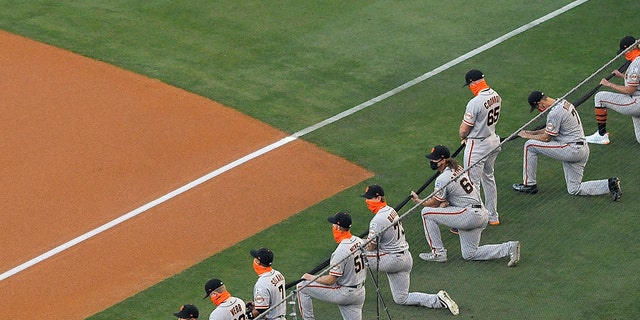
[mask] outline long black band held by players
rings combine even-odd
[[[600,83],[587,93],[573,103],[574,107],[578,107],[582,104],[597,92],[601,88],[602,84]],[[630,65],[631,61],[627,61],[617,70],[620,72],[625,72],[629,65]],[[536,127],[531,131],[536,131],[545,128],[546,123]],[[612,79],[615,75],[613,72],[604,79],[608,80]],[[518,135],[513,136],[506,141],[511,141],[520,137]],[[501,142],[505,140],[506,139],[501,139]]]
[[[418,195],[422,192],[439,176],[440,172],[436,172],[428,179],[425,182],[416,192]],[[330,259],[327,259],[308,272],[310,274],[315,274],[321,271],[325,268],[330,265]],[[408,196],[398,205],[393,209],[398,212],[411,200],[411,196]],[[290,282],[285,285],[285,288],[288,289],[296,285],[305,279],[297,279],[297,280]],[[454,158],[464,149],[465,145],[461,144],[454,152],[450,157]],[[368,234],[368,230],[359,235],[360,238],[365,238]]]

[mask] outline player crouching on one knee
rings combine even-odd
[[[368,208],[374,215],[369,225],[369,232],[367,238],[366,254],[369,261],[369,268],[373,271],[381,271],[386,273],[394,302],[401,305],[415,305],[430,308],[447,308],[454,315],[459,314],[459,308],[446,291],[442,290],[435,294],[418,292],[409,292],[410,282],[410,274],[413,264],[413,259],[401,220],[395,209],[387,205],[384,189],[380,186],[375,184],[367,187],[362,195]]]
[[[528,98],[531,112],[536,109],[541,112],[548,110],[545,128],[532,131],[522,130],[517,135],[528,140],[524,145],[523,170],[523,184],[513,184],[513,190],[524,193],[533,194],[538,193],[537,182],[537,176],[538,154],[562,161],[568,193],[574,195],[599,195],[611,193],[614,201],[619,201],[622,194],[620,186],[620,180],[616,177],[605,179],[582,182],[584,170],[588,160],[590,152],[581,123],[580,117],[574,106],[568,101],[563,99],[557,100],[547,96],[542,91],[532,91]]]
[[[414,203],[422,203],[426,208],[422,209],[421,213],[424,226],[425,235],[432,252],[422,253],[418,256],[425,261],[440,262],[447,262],[447,252],[442,241],[439,224],[458,229],[461,249],[463,258],[467,260],[488,260],[509,257],[508,267],[512,267],[517,265],[520,259],[520,241],[510,241],[505,243],[480,246],[481,234],[488,224],[488,212],[482,203],[478,190],[470,180],[467,174],[455,159],[451,158],[449,150],[444,145],[437,145],[426,156],[430,161],[431,168],[440,172],[435,183],[435,192],[434,196],[422,201],[414,191],[410,192]]]

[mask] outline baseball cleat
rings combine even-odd
[[[458,315],[459,313],[459,308],[456,302],[452,300],[446,291],[442,290],[437,293],[437,295],[442,306],[447,308],[454,315]]]
[[[496,217],[494,217],[490,216],[488,224],[492,226],[498,226],[500,223],[499,219]]]
[[[609,134],[608,132],[601,136],[597,130],[594,134],[585,137],[587,142],[589,143],[596,144],[609,144],[610,142],[609,138]]]
[[[536,184],[532,185],[517,184],[513,184],[512,186],[514,190],[523,193],[532,194],[536,194],[538,191],[537,185]]]
[[[438,254],[432,252],[428,252],[426,253],[421,253],[419,254],[419,258],[426,261],[435,262],[439,262],[443,263],[447,261],[447,257],[446,252]]]
[[[454,234],[459,235],[459,230],[456,228],[450,228],[450,229],[449,231]]]
[[[613,201],[620,201],[622,194],[622,192],[620,184],[620,179],[616,177],[613,177],[608,179],[609,183],[609,188],[611,193],[613,197]]]
[[[507,265],[509,267],[514,267],[519,263],[520,257],[520,242],[518,241],[514,241],[511,246],[509,250],[509,254],[510,260]]]

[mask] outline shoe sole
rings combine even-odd
[[[458,315],[459,313],[459,308],[456,302],[451,299],[446,291],[441,291],[436,295],[438,295],[440,302],[444,304],[449,311],[454,315]]]
[[[526,190],[524,189],[519,189],[515,188],[515,183],[512,187],[513,190],[517,192],[528,194],[534,194],[538,193],[538,189],[537,188],[533,189]]]
[[[499,221],[496,221],[492,222],[487,223],[492,226],[496,226],[500,225],[500,222]]]
[[[529,194],[536,194],[538,193],[538,189],[530,190],[521,190],[515,189],[513,190],[520,193]]]
[[[432,262],[445,263],[448,261],[446,260],[431,260],[420,258],[422,260],[428,262]]]
[[[427,259],[420,257],[419,257],[421,260],[429,262],[436,262],[443,263],[447,262],[447,261],[446,257],[445,259]]]
[[[620,180],[618,179],[615,184],[617,189],[613,194],[613,201],[615,202],[620,201],[622,194],[622,192],[620,184]]]
[[[510,254],[510,260],[507,265],[509,267],[514,267],[519,263],[520,257],[520,253],[521,245],[519,241],[516,244],[516,252],[515,259],[512,258]]]

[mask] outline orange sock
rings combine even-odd
[[[598,125],[598,131],[600,135],[602,135],[606,134],[607,111],[607,108],[597,108],[596,106],[595,111],[596,121]]]

